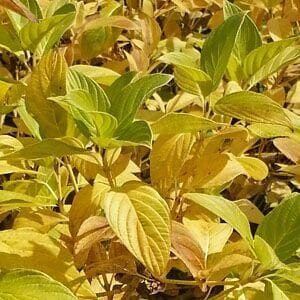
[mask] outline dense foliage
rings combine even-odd
[[[129,0],[125,1],[27,0],[1,0],[0,5],[0,224],[0,300],[21,299],[202,299],[275,300],[300,299],[300,118],[300,45],[299,41],[300,3],[295,0],[239,0],[232,3],[225,0]]]

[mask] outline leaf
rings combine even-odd
[[[260,35],[258,30],[255,24],[248,15],[245,15],[243,22],[238,32],[233,50],[233,53],[241,64],[247,55],[253,50],[259,47],[262,43]],[[244,13],[239,7],[232,3],[226,0],[223,7],[224,17],[225,20],[236,14]]]
[[[39,272],[35,270],[21,269],[16,269],[8,271],[1,272],[0,277],[0,298],[3,300],[8,300],[14,298],[21,300],[31,299],[42,300],[52,300],[57,299],[58,296],[60,300],[74,300],[79,299],[73,295],[69,289],[64,286],[59,282],[54,280],[46,274]]]
[[[74,265],[73,258],[68,249],[61,243],[45,234],[38,233],[34,230],[24,229],[18,229],[16,230],[8,230],[0,231],[0,268],[4,268],[8,270],[18,268],[35,269],[44,273],[50,276],[55,280],[60,282],[70,289],[78,298],[84,298],[97,299],[91,290],[89,284],[83,274],[79,273]]]
[[[57,137],[64,136],[67,131],[68,126],[67,121],[67,113],[58,105],[46,99],[51,96],[59,96],[65,94],[66,90],[66,77],[67,65],[62,54],[51,50],[48,54],[42,57],[39,63],[32,73],[29,79],[28,85],[26,89],[26,96],[25,103],[28,112],[32,114],[34,118],[38,123],[40,127],[40,132],[43,137]]]
[[[106,112],[110,106],[109,101],[105,93],[101,87],[97,83],[97,82],[80,72],[71,68],[67,72],[66,90],[68,94],[75,90],[83,90],[89,94],[91,100],[94,104],[94,109],[92,110]]]
[[[248,244],[250,246],[250,250],[253,246],[253,240],[251,232],[249,223],[246,216],[244,214],[238,207],[235,203],[220,196],[209,195],[205,194],[195,193],[188,193],[183,195],[185,198],[205,208],[215,214],[221,218],[235,229]]]
[[[197,68],[198,64],[197,61],[198,57],[196,58],[193,57],[185,53],[181,52],[177,51],[179,52],[170,52],[163,55],[158,58],[158,60],[167,64],[172,64],[176,66],[184,66],[188,67]]]
[[[83,74],[89,78],[94,80],[98,83],[104,85],[110,86],[120,75],[116,72],[108,68],[89,65],[75,65],[70,67],[70,70],[73,71]]]
[[[300,233],[299,235],[300,227],[300,194],[294,193],[283,201],[282,203],[275,208],[265,217],[263,221],[259,226],[256,233],[258,235],[262,238],[273,248],[280,260],[285,261],[291,257],[300,246]]]
[[[199,246],[198,242],[194,238],[191,233],[183,224],[173,221],[172,224],[172,236],[171,234],[172,242],[172,252],[178,257],[182,260],[194,277],[198,277],[198,272],[204,269],[205,261],[205,255]]]
[[[154,189],[145,185],[135,182],[129,182],[119,189],[115,191],[108,192],[105,197],[102,204],[108,221],[113,230],[130,252],[156,276],[161,276],[165,271],[169,257],[170,247],[171,242],[170,237],[171,233],[169,209],[166,203]]]
[[[247,174],[255,180],[261,181],[261,180],[265,179],[268,175],[268,166],[261,160],[254,157],[236,157],[235,159],[239,162],[246,171]]]
[[[112,239],[114,235],[105,218],[98,216],[91,216],[82,223],[75,238],[74,249],[74,258],[77,268],[82,268],[88,258],[89,253],[92,247],[95,243],[99,243],[100,241],[104,241]]]
[[[273,73],[278,71],[278,70],[294,61],[299,55],[299,46],[291,46],[296,39],[291,39],[293,38],[284,40],[263,45],[249,53],[245,59],[243,66],[244,73],[246,78],[248,79],[247,84],[248,84],[248,90],[258,82],[266,78]]]
[[[293,131],[289,128],[285,126],[273,124],[257,123],[253,123],[246,127],[248,128],[251,133],[259,137],[264,138],[270,138],[286,136],[291,136]]]
[[[116,117],[119,123],[119,130],[122,130],[128,123],[132,122],[137,111],[137,110],[143,102],[145,100],[149,97],[159,88],[166,84],[173,78],[169,75],[163,74],[153,74],[145,76],[134,82],[129,84],[120,90],[119,91],[119,98],[115,99],[110,98],[111,103],[111,107],[109,113]]]
[[[2,0],[0,5],[24,17],[28,19],[33,22],[36,22],[37,20],[36,16],[21,2],[23,1],[15,0]],[[36,4],[37,8],[39,6],[34,2]]]
[[[130,146],[131,145],[143,145],[147,147],[151,148],[152,144],[152,132],[150,127],[147,122],[146,122],[142,120],[137,120],[132,123],[128,126],[123,129],[124,130],[120,130],[115,134],[119,134],[118,138],[120,146],[122,145],[126,146],[126,145]]]
[[[10,51],[14,53],[19,52],[17,51],[22,51],[22,49],[18,36],[16,35],[12,32],[7,29],[4,25],[0,24],[0,47],[6,49],[4,50]]]
[[[78,139],[65,137],[66,138],[62,138],[44,139],[43,141],[26,146],[23,148],[10,154],[5,155],[0,158],[0,160],[10,160],[37,159],[48,157],[61,157],[67,155],[78,154],[82,154],[87,152],[82,146]]]
[[[43,202],[41,198],[38,198],[24,193],[5,190],[0,190],[0,207],[6,207],[4,208],[14,209],[22,207],[30,207],[51,206],[55,206],[56,202],[49,199],[44,200]]]
[[[158,189],[161,194],[166,195],[171,192],[171,188],[178,184],[180,174],[183,166],[188,157],[193,145],[195,141],[195,136],[191,134],[179,134],[177,135],[169,136],[165,136],[161,135],[155,142],[152,150],[150,154],[150,169],[151,181],[154,187]]]
[[[288,37],[292,30],[292,28],[291,24],[289,20],[284,18],[273,18],[268,20],[267,25],[268,30],[271,37],[274,41],[280,40]]]
[[[95,183],[94,186],[88,185],[84,187],[75,195],[70,211],[69,219],[70,219],[69,225],[69,229],[72,236],[74,239],[78,235],[78,231],[85,220],[92,216],[98,215],[98,211],[101,211],[101,202],[105,194],[109,189],[107,185],[100,183]]]
[[[259,236],[257,234],[254,239],[254,249],[257,256],[262,265],[263,271],[267,271],[281,268],[285,265],[279,260],[274,251],[266,241]]]
[[[300,57],[300,46],[291,46],[283,50],[273,58],[262,66],[256,73],[252,75],[248,81],[249,89],[255,85],[258,82],[266,78],[270,75],[276,72],[284,67],[289,65],[295,61]]]
[[[20,116],[22,120],[25,124],[28,129],[33,136],[35,138],[38,140],[42,140],[39,129],[39,125],[36,121],[28,112],[25,105],[25,102],[21,101],[21,102],[17,108],[17,111]]]
[[[201,210],[205,210],[203,208],[197,205],[191,205],[187,210],[183,218],[183,223],[186,227],[192,234],[194,238],[197,242],[201,248],[205,257],[205,266],[208,255],[213,254],[211,253],[221,252],[224,246],[228,240],[232,233],[232,228],[230,225],[223,223],[219,223],[219,218],[215,217],[216,220],[209,219],[209,217],[205,214],[205,218],[201,216]],[[200,207],[200,212],[198,211]]]
[[[21,29],[20,33],[20,37],[21,43],[24,49],[28,49],[34,52],[38,49],[40,55],[51,48],[60,38],[73,22],[75,17],[75,13],[73,12],[68,14],[52,16],[42,20],[40,23],[28,23]]]
[[[106,108],[104,103],[97,103],[93,97],[88,91],[84,90],[73,90],[68,94],[64,96],[52,97],[47,99],[54,101],[66,110],[73,118],[82,134],[88,138],[95,137],[105,139],[112,137],[117,127],[117,122],[115,118],[111,115],[105,112],[97,111]]]
[[[93,20],[87,23],[82,33],[80,34],[79,41],[81,57],[85,59],[90,59],[100,54],[104,51],[113,46],[119,36],[122,30],[117,27],[120,27],[120,22],[125,27],[125,23],[124,21],[125,17],[119,16],[115,19],[114,18],[110,19],[113,15],[120,14],[122,10],[122,6],[117,1],[111,1],[101,10],[100,15],[102,17]],[[126,26],[129,23],[136,28],[134,23],[126,18]],[[118,25],[116,27],[112,27],[113,24]]]
[[[205,40],[201,54],[201,68],[212,78],[212,82],[213,90],[216,89],[219,83],[225,72],[227,65],[235,44],[237,36],[241,26],[244,21],[245,16],[242,14],[237,14],[230,17],[226,20],[216,29],[210,33],[209,37]]]
[[[52,210],[48,208],[38,208],[34,209],[28,208],[22,208],[17,216],[14,221],[13,225],[13,229],[28,227],[32,228],[36,230],[41,233],[46,233],[55,226],[60,223],[64,223],[68,222],[68,218],[63,215]]]
[[[166,135],[186,133],[194,133],[200,131],[205,131],[217,128],[219,124],[209,119],[201,117],[186,113],[169,113],[152,124],[151,127],[154,134],[164,134]]]
[[[267,296],[267,300],[269,299],[276,300],[290,300],[290,299],[281,288],[272,281],[273,280],[266,279],[265,295]]]
[[[234,202],[239,208],[247,217],[250,223],[251,222],[256,224],[260,224],[262,221],[264,217],[263,213],[260,211],[258,207],[249,200],[245,199],[235,200]]]
[[[203,71],[202,70],[186,66],[180,65],[176,65],[174,69],[174,72],[175,80],[177,84],[182,90],[195,95],[199,95],[205,97],[211,93],[212,89],[212,82],[210,77]]]
[[[216,113],[227,115],[233,117],[244,120],[248,122],[254,122],[281,125],[291,127],[291,122],[285,114],[281,106],[267,96],[253,92],[245,91],[229,94],[222,98],[215,104],[214,109]]]
[[[295,163],[299,163],[300,161],[300,143],[293,140],[289,138],[278,138],[273,141],[274,146],[281,152],[289,159],[293,161]]]

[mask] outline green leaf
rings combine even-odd
[[[63,245],[60,241],[50,237],[46,234],[42,234],[27,228],[12,230],[14,229],[0,231],[0,268],[8,270],[19,268],[33,269],[45,273],[61,283],[71,290],[78,298],[95,300],[96,296],[92,291],[86,277],[75,268],[73,257],[67,247]],[[57,297],[54,299],[61,299]]]
[[[39,300],[53,300],[57,299],[64,300],[74,300],[79,299],[73,295],[70,290],[63,285],[59,282],[54,280],[47,275],[41,272],[35,270],[21,269],[14,269],[16,270],[5,271],[0,274],[0,300],[9,300],[14,298],[20,300],[34,299]]]
[[[246,127],[251,133],[259,137],[264,138],[271,138],[278,137],[291,136],[292,134],[292,130],[288,127],[280,125],[272,124],[257,123],[253,123]]]
[[[235,47],[234,45],[233,53],[239,61],[241,64],[247,55],[253,50],[261,46],[262,42],[259,32],[255,24],[248,15],[246,15],[241,26],[236,38]],[[243,13],[243,12],[239,7],[232,3],[226,0],[223,7],[224,18],[225,20],[236,14]]]
[[[266,241],[259,236],[257,234],[254,239],[254,249],[257,256],[257,257],[261,263],[263,268],[263,270],[271,270],[278,269],[282,268],[285,265],[279,260],[274,251]]]
[[[175,80],[178,85],[182,90],[195,95],[203,95],[203,97],[205,97],[211,93],[212,89],[212,81],[210,77],[203,71],[202,70],[186,66],[178,65],[176,65],[174,71]]]
[[[263,220],[263,221],[259,226],[256,233],[258,235],[266,241],[274,250],[280,260],[285,261],[291,257],[296,251],[300,246],[300,194],[294,193],[286,199],[278,206],[271,211]]]
[[[75,16],[74,12],[62,15],[57,15],[47,18],[43,20],[39,23],[28,23],[21,29],[20,33],[20,37],[21,43],[24,49],[28,49],[34,52],[38,49],[39,51],[39,55],[41,55],[46,51],[50,49],[61,37],[68,29],[72,24],[74,20]]]
[[[80,72],[72,69],[69,69],[68,73],[67,71],[67,77],[66,90],[68,94],[74,90],[82,90],[86,91],[89,95],[90,97],[90,101],[93,101],[94,103],[93,109],[88,109],[90,110],[99,111],[103,111],[103,112],[107,111],[110,106],[109,100],[108,99],[105,93],[101,87],[92,79]]]
[[[151,127],[154,134],[175,134],[186,133],[211,130],[211,129],[215,129],[221,125],[209,119],[203,117],[199,117],[191,114],[183,113],[169,113],[152,124]]]
[[[3,48],[8,51],[15,53],[19,51],[22,51],[22,49],[18,36],[16,35],[12,32],[7,29],[4,25],[0,24],[0,47]]]
[[[221,218],[235,229],[248,244],[252,250],[253,244],[253,240],[248,220],[244,213],[243,213],[235,203],[220,196],[209,195],[205,194],[197,193],[188,193],[183,195],[185,198],[201,206],[215,214]]]
[[[265,95],[247,91],[242,91],[227,95],[222,98],[215,104],[214,109],[216,113],[227,115],[233,117],[244,120],[251,123],[252,122],[272,124],[281,125],[291,127],[291,123],[281,106],[277,103]]]
[[[130,182],[125,184],[122,188],[107,193],[103,201],[103,206],[107,220],[114,231],[130,252],[156,276],[161,276],[165,271],[169,257],[170,251],[170,230],[171,232],[169,209],[166,203],[155,190],[147,186],[137,182]]]
[[[121,145],[129,145],[127,146],[134,145],[143,145],[151,148],[152,138],[152,132],[150,127],[146,121],[141,120],[137,120],[119,132],[118,140],[120,140]]]
[[[290,264],[289,264],[284,267],[286,268],[282,268],[275,273],[277,277],[283,278],[296,284],[299,286],[300,286],[300,267],[298,262]]]
[[[201,54],[201,67],[212,79],[213,89],[216,89],[225,72],[226,68],[235,44],[237,36],[241,26],[245,19],[245,15],[241,14],[237,14],[230,17],[221,24],[220,26],[210,33],[209,37],[205,40]]]
[[[118,91],[119,97],[117,98],[110,98],[111,104],[111,108],[109,112],[116,117],[119,123],[119,129],[122,130],[127,124],[132,122],[137,111],[137,110],[143,102],[146,99],[152,95],[156,90],[169,82],[173,78],[169,75],[163,74],[153,74],[145,76],[134,82],[129,84],[122,89]]]
[[[61,157],[67,155],[78,154],[82,154],[87,152],[82,146],[80,142],[74,138],[65,137],[63,138],[59,138],[45,139],[42,141],[26,146],[23,148],[10,154],[0,157],[1,160],[5,160],[16,159],[20,160],[25,159],[38,159],[48,157]]]
[[[236,159],[242,166],[245,169],[247,174],[255,180],[259,180],[260,181],[266,178],[268,174],[268,166],[261,160],[254,157],[235,157],[235,161]]]
[[[64,95],[66,91],[66,77],[67,65],[62,54],[51,50],[47,55],[43,56],[39,63],[30,76],[26,90],[26,98],[25,100],[27,111],[32,114],[34,118],[38,123],[40,127],[40,132],[43,137],[57,137],[66,135],[68,126],[67,117],[67,113],[58,105],[47,99],[49,97]]]

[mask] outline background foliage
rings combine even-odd
[[[38,0],[1,0],[0,13],[0,299],[198,299],[297,300],[300,296],[300,118],[300,50],[299,37],[300,6],[297,0],[239,0],[232,3],[225,0],[144,0],[112,1]]]

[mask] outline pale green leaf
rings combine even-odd
[[[271,280],[267,279],[266,278],[266,283],[265,292],[266,300],[290,300],[290,299],[282,289]]]
[[[254,157],[236,157],[235,159],[241,164],[246,171],[247,174],[255,180],[261,181],[262,180],[266,178],[268,174],[268,166],[261,160]]]
[[[114,231],[130,252],[156,276],[162,275],[165,271],[169,257],[170,251],[170,230],[171,232],[169,209],[166,203],[154,189],[137,182],[129,182],[119,189],[107,193],[103,201],[103,206],[107,220]]]
[[[235,229],[242,237],[247,242],[251,249],[253,245],[253,240],[251,232],[249,223],[245,215],[238,207],[235,203],[220,196],[209,195],[205,194],[197,193],[188,193],[183,195],[185,198],[203,207],[212,212],[221,218]]]
[[[244,120],[251,123],[253,122],[258,123],[274,124],[286,126],[291,128],[291,123],[281,106],[277,103],[265,95],[247,91],[241,91],[243,92],[238,92],[227,95],[219,100],[214,107],[215,112],[233,117]]]
[[[217,123],[209,119],[185,113],[169,113],[152,124],[151,127],[154,134],[172,134],[189,133],[201,131],[205,131],[217,128],[220,124]]]
[[[110,86],[120,75],[116,72],[108,68],[96,66],[88,65],[75,65],[71,67],[70,66],[70,70],[79,72],[92,79],[96,81],[97,83]]]
[[[279,206],[275,208],[265,217],[263,221],[259,226],[256,233],[258,235],[266,241],[274,250],[280,260],[285,261],[291,257],[296,251],[300,246],[300,194],[294,193],[282,202]]]
[[[182,90],[195,95],[201,95],[205,97],[211,93],[212,89],[212,83],[211,79],[208,74],[201,70],[187,66],[180,65],[176,65],[174,71],[175,80],[178,85]]]
[[[263,239],[260,236],[256,235],[254,239],[254,249],[258,259],[261,262],[263,270],[267,271],[270,270],[279,269],[283,267],[284,265],[279,259],[276,255],[274,251],[268,243]]]
[[[89,101],[93,101],[93,106],[95,111],[107,111],[110,105],[109,101],[105,93],[101,87],[97,84],[98,83],[86,75],[78,71],[71,68],[67,73],[66,90],[68,94],[74,90],[83,90],[88,93],[90,97]]]
[[[74,300],[79,299],[73,295],[70,290],[63,285],[59,282],[54,280],[47,275],[41,272],[35,270],[23,269],[15,269],[13,270],[7,271],[0,273],[0,300],[9,300],[13,299],[24,300],[32,299],[39,300],[53,300],[57,299],[64,300]]]
[[[26,159],[38,159],[48,157],[61,157],[67,155],[78,154],[82,154],[87,152],[82,146],[82,145],[78,139],[66,137],[62,138],[45,139],[42,141],[26,146],[23,148],[10,154],[2,156],[0,159],[3,160],[15,159],[19,160]]]
[[[292,63],[300,57],[300,46],[291,46],[284,49],[279,53],[267,62],[265,61],[263,65],[250,77],[247,83],[249,85],[248,89],[249,89],[255,85],[256,83],[261,81],[266,78],[270,75],[285,67]],[[248,64],[247,58],[244,65]]]
[[[0,190],[0,207],[4,207],[6,208],[13,209],[23,207],[32,207],[49,206],[53,206],[57,203],[50,198],[46,199],[42,199],[38,197],[36,197],[19,192],[15,192],[7,190]]]

